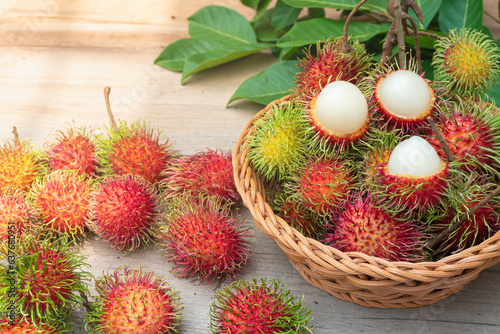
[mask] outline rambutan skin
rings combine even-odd
[[[65,131],[57,131],[55,140],[50,143],[46,143],[46,154],[48,162],[48,166],[51,171],[66,169],[76,170],[80,174],[84,173],[89,176],[95,176],[97,171],[97,151],[96,146],[89,134],[87,134],[85,129],[69,128]]]
[[[424,235],[420,230],[415,222],[402,220],[385,210],[369,195],[357,195],[345,203],[343,211],[338,213],[332,217],[324,237],[324,243],[345,252],[361,252],[368,255],[386,259],[392,261],[409,261],[414,262],[422,260],[424,255],[423,244]]]
[[[172,273],[179,277],[186,277],[197,275],[201,284],[217,281],[219,282],[226,277],[234,277],[237,271],[245,267],[250,255],[251,244],[248,240],[249,234],[247,228],[241,227],[243,219],[236,213],[232,212],[229,204],[218,197],[203,195],[194,198],[188,194],[183,194],[176,197],[170,202],[167,210],[168,214],[164,217],[157,240],[160,247],[164,249],[167,260],[174,262],[175,266]]]
[[[276,199],[276,210],[279,216],[283,218],[290,226],[301,232],[304,236],[314,238],[319,235],[324,228],[323,218],[316,215],[305,207],[297,198],[292,197],[287,193],[283,193],[283,195]]]
[[[306,305],[302,305],[300,300],[293,296],[287,288],[280,288],[281,281],[273,280],[269,282],[265,279],[252,279],[247,281],[236,281],[217,292],[210,310],[210,333],[260,333],[264,334],[283,333],[300,333],[307,328],[307,333],[312,331],[306,327],[309,320],[310,311]]]
[[[45,324],[34,323],[30,320],[22,317],[18,317],[12,320],[7,318],[0,319],[0,332],[7,334],[59,334],[65,332],[67,332],[63,330],[58,328],[51,325]]]
[[[96,288],[98,295],[86,316],[87,326],[103,334],[124,333],[159,334],[177,332],[182,319],[181,315],[182,309],[179,293],[171,288],[167,282],[160,276],[155,276],[153,272],[146,272],[141,269],[131,269],[127,267],[119,267],[111,274],[104,275],[96,281]]]
[[[159,217],[158,208],[160,204],[157,190],[148,182],[142,178],[128,174],[124,175],[106,176],[91,194],[89,226],[97,235],[116,249],[122,251],[132,251],[153,239],[158,223]]]
[[[220,150],[211,150],[209,149],[193,155],[185,156],[173,159],[169,165],[163,172],[164,180],[163,178],[165,196],[169,198],[186,191],[196,197],[202,193],[206,193],[210,196],[219,196],[233,203],[238,202],[241,198],[237,191],[233,176],[232,157],[231,152],[224,152]]]
[[[100,136],[99,154],[98,154],[101,167],[101,172],[105,174],[115,174],[122,175],[131,174],[140,176],[150,182],[154,183],[160,180],[162,171],[167,167],[173,157],[177,154],[173,149],[173,145],[168,142],[168,138],[162,139],[160,137],[161,133],[152,129],[145,123],[134,122],[130,125],[122,121],[116,129],[109,129],[109,139]]]
[[[19,240],[32,223],[36,218],[32,208],[29,206],[25,196],[19,192],[10,193],[10,191],[6,192],[0,191],[0,243],[4,242],[8,240],[12,240],[11,243],[17,242],[12,238]]]

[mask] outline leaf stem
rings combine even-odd
[[[104,94],[107,110],[113,130],[118,130],[118,127],[115,120],[111,110],[110,99],[109,97],[110,95],[111,88],[107,86],[104,89]]]

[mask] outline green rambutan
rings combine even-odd
[[[21,142],[17,139],[14,141],[7,141],[0,149],[0,190],[8,189],[21,191],[28,191],[35,179],[44,173],[45,169],[39,158],[38,152],[26,141]]]
[[[188,192],[197,197],[200,193],[206,193],[211,196],[217,195],[231,202],[235,203],[241,198],[237,191],[233,176],[232,157],[231,153],[218,150],[206,150],[193,155],[180,157],[173,160],[169,166],[163,172],[166,198],[170,198],[182,192]]]
[[[64,234],[79,238],[83,236],[86,228],[90,212],[90,199],[93,185],[90,179],[84,174],[79,174],[78,171],[69,169],[61,169],[49,173],[35,184],[30,194],[34,206],[41,225],[59,234]]]
[[[424,235],[420,230],[416,222],[409,221],[386,210],[372,196],[359,194],[350,198],[344,205],[343,210],[332,216],[324,238],[324,243],[344,252],[358,252],[392,261],[409,261],[414,262],[422,260],[424,256]]]
[[[173,198],[167,209],[168,214],[161,226],[158,238],[158,244],[165,249],[167,260],[176,263],[172,273],[179,277],[187,277],[197,274],[201,284],[216,281],[220,282],[225,277],[235,276],[237,271],[244,267],[250,255],[250,243],[246,240],[249,236],[248,229],[241,227],[242,218],[231,210],[230,204],[224,201],[220,197],[203,194],[197,197],[193,197],[188,194],[181,194]]]
[[[99,294],[91,306],[91,311],[87,313],[87,323],[95,330],[102,334],[126,333],[159,334],[176,332],[181,322],[181,313],[182,309],[180,299],[177,291],[173,290],[161,276],[157,276],[152,272],[145,272],[140,269],[131,269],[125,267],[116,269],[112,274],[104,275],[96,281],[96,289]]]
[[[316,215],[305,207],[306,206],[295,197],[291,197],[287,192],[281,194],[276,200],[276,210],[278,214],[282,218],[292,227],[296,229],[304,235],[304,236],[314,238],[321,233],[324,227],[324,223],[322,217]]]
[[[96,234],[113,247],[121,251],[133,251],[143,244],[147,244],[153,237],[158,224],[159,215],[158,210],[159,203],[158,194],[153,186],[141,177],[129,175],[117,175],[105,177],[92,193],[91,198],[91,209],[89,225]]]
[[[321,92],[324,87],[331,82],[337,80],[350,81],[355,84],[357,83],[362,74],[369,66],[371,58],[366,52],[364,46],[356,41],[351,43],[352,51],[347,53],[342,50],[343,42],[342,36],[337,38],[328,40],[322,45],[318,43],[316,49],[316,55],[312,54],[311,50],[306,51],[306,57],[300,60],[299,71],[295,76],[293,89],[299,101],[308,106],[310,101]]]
[[[120,122],[119,126],[114,126],[108,129],[109,139],[102,136],[100,137],[99,156],[102,172],[106,174],[116,174],[121,175],[130,174],[140,176],[150,182],[155,183],[161,179],[161,173],[168,165],[176,153],[172,149],[173,145],[169,144],[167,137],[163,141],[160,137],[161,133],[152,129],[144,123],[135,122],[129,125],[125,122]]]
[[[286,178],[288,173],[301,165],[303,158],[307,153],[309,140],[309,125],[302,109],[292,102],[272,106],[266,116],[257,120],[254,124],[252,133],[250,135],[249,143],[248,158],[252,165],[261,176],[267,180],[275,179],[280,181]]]
[[[89,176],[95,176],[97,171],[97,156],[96,147],[89,134],[84,127],[79,129],[70,127],[65,131],[57,131],[54,136],[54,140],[45,144],[49,170],[53,171],[63,169],[67,169],[76,170],[80,174],[84,173]]]
[[[0,277],[0,293],[8,298],[0,300],[0,311],[9,312],[14,311],[15,314],[26,318],[33,323],[63,325],[65,319],[74,308],[81,306],[85,299],[79,295],[88,293],[87,282],[91,275],[83,270],[83,266],[89,266],[83,262],[84,258],[65,237],[60,237],[55,240],[38,240],[31,238],[17,245],[13,256],[9,251],[9,268],[3,268]]]
[[[42,324],[34,323],[30,320],[26,318],[18,317],[12,320],[8,318],[0,319],[0,332],[7,334],[58,334],[62,333],[66,331],[53,326],[48,324]]]
[[[328,215],[340,205],[347,197],[350,192],[354,187],[354,177],[352,174],[352,169],[347,163],[347,161],[339,156],[322,156],[318,157],[310,157],[309,161],[291,177],[290,182],[285,183],[285,188],[291,193],[291,197],[295,198],[306,208],[317,215],[323,216]]]
[[[31,225],[35,219],[35,215],[28,203],[24,195],[19,192],[10,192],[0,191],[0,243],[7,241],[11,244],[16,244],[20,240],[22,236]]]
[[[434,74],[435,80],[446,82],[457,95],[461,95],[472,94],[479,95],[487,92],[491,87],[500,77],[500,49],[490,37],[483,33],[474,29],[462,28],[458,30],[454,29],[450,30],[447,37],[443,37],[438,39],[435,46],[436,50],[433,55],[432,64],[434,68]]]
[[[307,305],[303,305],[300,299],[296,298],[286,287],[280,288],[281,282],[275,279],[269,282],[265,279],[252,279],[246,281],[242,280],[236,281],[217,292],[210,309],[210,333],[260,333],[264,334],[281,333],[312,333],[312,329],[307,327],[310,315],[310,311]]]

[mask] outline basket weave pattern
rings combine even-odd
[[[460,290],[471,281],[478,277],[481,271],[500,262],[500,231],[480,244],[434,262],[411,263],[407,262],[393,262],[356,252],[345,253],[313,239],[307,238],[274,213],[270,205],[266,202],[265,185],[249,162],[247,155],[249,148],[248,139],[253,133],[253,124],[270,110],[272,105],[285,102],[289,97],[285,97],[270,104],[248,122],[238,140],[233,153],[233,168],[236,185],[245,205],[250,211],[258,228],[275,241],[308,283],[340,299],[353,302],[363,306],[385,308],[401,308],[416,307],[436,302]]]

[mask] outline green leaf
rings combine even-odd
[[[302,9],[295,7],[291,6],[282,1],[278,1],[275,6],[272,18],[272,24],[275,30],[278,31],[294,24],[298,17]]]
[[[414,19],[419,29],[426,29],[429,25],[436,14],[439,10],[443,1],[444,0],[414,0],[419,6],[421,10],[424,17],[424,21],[423,24],[419,21],[412,9],[409,9],[409,13]]]
[[[308,14],[310,18],[321,18],[325,17],[326,13],[324,8],[308,8]]]
[[[316,43],[319,41],[325,40],[330,37],[342,36],[343,32],[344,22],[325,18],[317,18],[299,22],[294,25],[285,35],[280,38],[277,45],[284,48],[285,47],[302,46]],[[349,35],[353,38],[357,39],[361,42],[368,40],[377,34],[386,32],[390,29],[390,24],[375,24],[364,22],[360,22],[352,21],[349,26]]]
[[[483,0],[443,0],[439,13],[439,26],[441,31],[446,34],[452,29],[457,28],[459,29],[463,27],[481,30],[483,17]]]
[[[350,10],[354,8],[358,2],[358,0],[282,0],[292,6],[302,8],[326,8],[341,9]],[[361,6],[360,10],[368,10],[384,12],[386,11],[386,6],[387,0],[370,0]]]
[[[254,24],[254,29],[256,33],[257,37],[259,41],[268,42],[275,42],[279,39],[279,35],[275,30],[273,26],[271,21],[274,10],[274,7],[266,11]]]
[[[256,10],[256,12],[255,16],[252,20],[252,22],[254,22],[261,18],[262,15],[264,14],[272,0],[239,0],[243,3],[242,4],[255,10]]]
[[[220,43],[204,40],[188,38],[189,39],[181,39],[173,42],[167,46],[157,58],[154,63],[165,68],[175,71],[182,71],[187,58],[193,54],[202,53],[215,49],[220,46]]]
[[[185,79],[191,75],[210,68],[232,61],[269,48],[274,44],[262,43],[244,44],[238,43],[240,44],[224,45],[216,49],[204,53],[194,54],[187,59],[184,65],[183,72],[181,80],[181,84],[183,84]]]
[[[227,44],[241,43],[246,44],[254,43],[257,41],[255,33],[251,25],[243,15],[232,9],[220,6],[211,5],[202,8],[188,18],[189,22],[189,33],[192,38],[202,39]]]
[[[496,84],[492,86],[488,93],[482,96],[482,99],[491,103],[493,103],[498,107],[500,107],[500,82],[497,82]]]
[[[256,75],[245,80],[238,88],[229,100],[228,104],[239,99],[247,99],[251,101],[265,105],[290,93],[293,83],[294,77],[298,70],[297,66],[299,62],[297,61],[281,61],[270,66]]]

